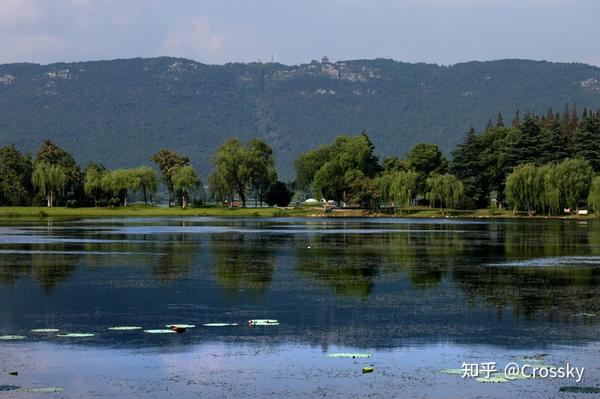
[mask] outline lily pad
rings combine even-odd
[[[596,387],[592,387],[568,386],[564,386],[559,389],[559,392],[576,393],[600,393],[600,388]]]
[[[142,328],[143,327],[135,326],[116,326],[114,327],[109,327],[108,330],[115,331],[126,331],[141,330]]]
[[[151,329],[147,330],[144,330],[145,333],[152,334],[166,334],[177,333],[173,330],[169,329]]]
[[[327,355],[327,357],[332,358],[370,358],[371,356],[370,354],[362,353],[332,353]]]
[[[248,325],[253,326],[275,326],[279,325],[279,321],[275,319],[250,319],[252,320],[248,320]]]
[[[195,326],[196,325],[188,324],[170,324],[165,326],[165,327],[170,328],[184,328],[182,329],[194,328]]]
[[[64,390],[63,388],[59,387],[41,387],[39,388],[27,388],[25,391],[29,393],[54,393],[63,392]]]
[[[374,368],[372,367],[363,367],[362,369],[362,373],[370,373],[374,371]]]
[[[14,385],[0,385],[0,392],[3,392],[17,390],[21,388],[20,386]]]
[[[32,329],[31,332],[36,333],[55,333],[60,331],[59,329],[51,328],[42,328],[38,329]]]
[[[1,337],[0,335],[0,340],[21,340],[26,338],[25,336],[17,335],[2,335]]]
[[[206,327],[223,327],[232,326],[236,326],[239,324],[237,323],[206,323],[202,325]]]
[[[59,334],[55,335],[58,337],[73,338],[82,338],[93,337],[96,335],[93,333],[65,333],[63,334]]]
[[[445,368],[447,369],[442,369],[440,372],[444,374],[455,375],[462,375],[464,372],[464,370],[460,368]]]
[[[510,380],[505,377],[501,376],[489,376],[491,377],[483,378],[485,377],[476,378],[475,380],[479,382],[486,383],[503,383],[508,381]]]

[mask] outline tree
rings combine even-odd
[[[449,174],[440,175],[438,174],[434,174],[426,180],[428,191],[425,197],[433,204],[438,203],[440,207],[440,211],[444,214],[444,206],[448,207],[452,207],[457,205],[461,199],[464,193],[464,188],[462,183],[456,176]]]
[[[333,200],[339,203],[343,200],[356,201],[358,192],[363,190],[367,187],[360,182],[363,178],[372,179],[381,169],[378,163],[378,159],[374,154],[374,146],[365,132],[353,137],[343,135],[336,138],[335,142],[327,147],[321,149],[323,154],[327,155],[326,161],[315,171],[312,183],[313,192],[319,193],[327,199]],[[306,179],[305,175],[302,180]]]
[[[548,210],[548,215],[559,214],[561,210],[561,195],[560,188],[558,185],[557,169],[555,164],[548,164],[541,167],[539,171],[543,179],[543,201],[542,199],[543,206]]]
[[[42,162],[62,167],[63,170],[66,176],[65,189],[69,194],[80,200],[84,197],[83,177],[79,167],[71,154],[58,146],[50,140],[46,140],[42,145],[36,154],[35,163],[39,163]],[[53,201],[58,201],[63,193],[53,193],[56,195]]]
[[[142,192],[145,204],[149,203],[148,202],[148,197],[150,198],[150,202],[153,202],[153,197],[158,191],[158,181],[155,172],[149,167],[145,166],[141,166],[134,169],[133,174],[137,177],[136,181],[139,185],[136,189]]]
[[[600,214],[600,176],[595,176],[592,181],[590,191],[588,197],[588,201],[587,199],[588,204],[596,214]]]
[[[173,187],[179,198],[181,202],[183,209],[187,207],[189,200],[190,192],[196,189],[200,186],[200,180],[196,172],[192,167],[188,165],[178,169],[172,176]]]
[[[128,206],[128,192],[135,190],[140,186],[139,177],[130,169],[117,169],[103,174],[101,181],[102,186],[104,190],[111,193],[113,197],[117,197],[121,199],[123,205]]]
[[[65,168],[59,165],[52,164],[42,161],[37,163],[36,161],[32,175],[32,179],[33,185],[37,188],[41,195],[46,197],[48,207],[53,207],[56,197],[64,192],[68,178]]]
[[[573,147],[575,156],[589,161],[592,167],[595,172],[600,172],[600,119],[596,118],[589,118],[589,117],[583,121],[582,127],[576,130],[574,134]]]
[[[379,198],[381,203],[394,206],[395,211],[399,211],[402,208],[410,205],[416,194],[419,175],[416,171],[395,171],[394,172],[386,173],[377,178],[376,183],[379,193]]]
[[[97,206],[97,201],[100,196],[104,193],[102,183],[102,178],[106,170],[103,166],[94,164],[89,164],[86,168],[84,172],[84,190],[86,195],[93,197],[94,201],[94,206]]]
[[[252,181],[252,170],[249,166],[247,161],[248,157],[240,141],[236,139],[230,139],[221,146],[217,151],[212,161],[214,169],[209,179],[209,183],[212,192],[220,196],[226,195],[230,196],[230,205],[233,199],[233,195],[237,194],[242,202],[242,206],[246,207],[246,196]]]
[[[274,206],[283,207],[288,206],[293,195],[293,193],[285,183],[280,181],[276,181],[276,182],[272,184],[267,192],[265,198],[265,202],[270,206]]]
[[[414,146],[408,154],[407,159],[411,169],[419,173],[418,191],[422,193],[426,190],[426,180],[429,175],[436,173],[444,173],[448,164],[446,159],[437,145],[421,143]]]
[[[258,139],[252,139],[249,144],[246,150],[246,161],[248,165],[251,182],[250,183],[255,195],[258,197],[261,206],[266,192],[269,188],[277,179],[277,174],[275,168],[275,164],[273,152],[270,146]]]
[[[31,196],[32,188],[31,184],[32,164],[31,157],[20,153],[13,145],[0,148],[0,205],[25,205],[31,202]]]
[[[562,203],[569,207],[579,209],[579,204],[587,199],[593,175],[592,167],[588,161],[580,158],[574,159],[567,159],[557,165],[556,175],[557,183],[561,193]]]
[[[532,216],[534,211],[538,205],[543,203],[543,198],[544,180],[535,165],[531,163],[526,163],[515,167],[512,173],[506,177],[506,195],[509,202],[513,207],[513,215],[519,209],[523,209],[527,210],[529,216]]]
[[[189,165],[190,161],[188,157],[180,155],[174,151],[162,148],[157,153],[152,156],[152,160],[156,163],[161,171],[162,179],[169,193],[169,206],[171,206],[173,191],[174,193],[173,183],[172,179],[177,170],[185,166]]]

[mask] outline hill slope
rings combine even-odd
[[[73,153],[81,164],[91,160],[103,161],[109,167],[149,164],[150,155],[161,147],[168,147],[189,155],[204,176],[209,172],[211,154],[225,139],[234,136],[244,139],[260,136],[274,147],[280,172],[286,179],[293,176],[292,160],[301,152],[320,143],[328,142],[341,133],[359,133],[363,128],[369,132],[380,155],[402,155],[416,142],[434,142],[448,153],[458,143],[471,125],[481,128],[487,119],[500,111],[512,117],[516,109],[546,111],[549,105],[561,111],[566,102],[577,103],[578,108],[600,106],[600,68],[582,64],[568,64],[515,60],[464,63],[448,67],[426,64],[410,64],[381,59],[337,62],[316,62],[295,66],[253,63],[247,64],[207,65],[184,59],[162,58],[132,59],[44,65],[30,64],[0,64],[0,145],[15,143],[21,150],[34,151],[44,138],[50,138]]]

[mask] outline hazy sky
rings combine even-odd
[[[465,61],[515,58],[600,64],[600,0],[244,0],[0,0],[0,63],[28,61],[41,63],[155,56],[163,55],[187,57],[204,63],[221,63],[233,61],[273,60],[288,64],[303,63],[327,55],[333,60],[383,57],[409,62],[431,62],[441,64],[452,64]]]

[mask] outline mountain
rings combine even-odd
[[[480,129],[501,111],[509,121],[516,110],[546,112],[549,106],[561,111],[566,103],[577,104],[578,109],[600,107],[600,68],[583,64],[514,60],[463,63],[450,66],[405,63],[384,59],[330,62],[326,59],[293,66],[271,63],[208,65],[185,59],[162,57],[40,65],[27,63],[0,65],[0,145],[13,143],[22,150],[34,152],[46,137],[72,152],[79,162],[99,161],[110,167],[150,164],[150,155],[162,147],[174,149],[190,156],[202,175],[208,175],[212,152],[225,140],[235,136],[244,140],[257,136],[273,146],[282,178],[293,178],[293,159],[303,151],[329,141],[341,133],[357,134],[365,128],[372,138],[379,155],[402,155],[417,142],[436,142],[447,154],[458,144],[471,126]]]

